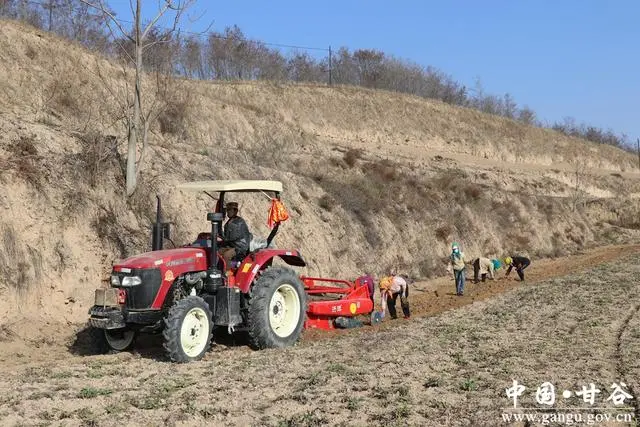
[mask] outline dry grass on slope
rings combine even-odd
[[[586,167],[609,169],[613,171],[637,170],[635,156],[613,147],[595,144],[567,137],[556,132],[526,126],[511,120],[408,95],[357,88],[247,82],[229,83],[207,82],[182,82],[172,96],[166,115],[153,125],[162,134],[189,138],[195,142],[216,139],[217,134],[234,144],[256,145],[256,129],[246,120],[253,118],[264,124],[281,124],[295,133],[319,136],[323,139],[366,141],[373,151],[375,146],[400,143],[418,149],[436,149],[482,156],[503,161],[546,165],[582,161]],[[73,119],[76,125],[114,132],[112,125],[120,114],[109,93],[113,91],[120,97],[123,83],[123,69],[96,57],[81,47],[25,25],[3,20],[0,24],[0,58],[3,64],[0,68],[0,90],[4,95],[5,108],[9,110],[19,109],[36,114],[39,120],[56,125],[62,120]]]

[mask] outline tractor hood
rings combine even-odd
[[[169,268],[180,266],[189,266],[187,270],[196,271],[201,271],[206,270],[207,266],[205,249],[197,247],[182,248],[162,250],[148,252],[137,255],[121,260],[114,264],[113,269],[119,272],[122,268],[129,269]]]

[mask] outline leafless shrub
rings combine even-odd
[[[433,178],[432,182],[437,189],[449,195],[460,203],[465,204],[482,199],[485,189],[481,185],[468,181],[466,173],[463,171],[446,171]]]
[[[570,193],[571,208],[574,212],[580,208],[584,208],[585,202],[585,194],[584,189],[585,185],[586,165],[585,160],[573,160],[572,182],[573,186]]]
[[[9,157],[9,164],[18,176],[38,190],[42,192],[44,183],[43,159],[38,152],[34,142],[34,136],[22,136],[17,140],[8,145]]]
[[[576,244],[579,249],[581,249],[584,245],[585,241],[585,237],[582,233],[578,232],[573,232],[573,231],[569,233],[568,232],[567,238],[571,241]]]
[[[435,229],[435,235],[438,240],[443,242],[447,242],[453,231],[453,229],[450,224],[445,224]]]
[[[62,213],[59,218],[62,226],[65,227],[69,225],[79,212],[82,212],[87,207],[89,196],[84,186],[66,183],[64,190],[63,189],[64,195],[62,203]]]
[[[102,206],[100,211],[96,217],[92,222],[92,225],[98,237],[105,242],[112,244],[119,253],[120,257],[124,258],[128,256],[130,248],[128,248],[127,239],[131,230],[125,228],[119,219],[116,208],[110,204],[106,206]]]
[[[503,201],[497,201],[495,200],[491,202],[491,207],[492,217],[497,221],[500,228],[505,229],[510,229],[514,223],[518,220],[517,209],[516,203],[510,199]]]
[[[341,169],[346,169],[345,164],[346,164],[344,160],[340,158],[336,157],[331,157],[327,160],[329,160],[329,162],[332,166],[337,167]]]
[[[155,201],[154,196],[157,191],[152,179],[143,176],[134,195],[121,202],[109,202],[99,207],[99,211],[92,221],[91,225],[100,239],[114,248],[118,253],[120,257],[126,257],[133,253],[148,250],[150,239],[151,224],[155,219]],[[122,215],[126,210],[130,210],[135,216],[138,224],[129,224]]]
[[[290,147],[295,146],[295,142],[291,136],[278,138],[273,136],[278,134],[267,127],[262,133],[258,135],[254,144],[245,147],[242,151],[246,155],[245,162],[268,167],[281,167],[284,162],[289,158],[289,153]]]
[[[321,196],[318,201],[318,205],[325,210],[330,211],[332,211],[334,206],[335,202],[329,195],[325,194],[326,195]]]
[[[27,291],[34,285],[35,281],[40,279],[42,274],[42,258],[39,251],[28,246],[26,251],[18,240],[17,234],[14,228],[9,225],[3,224],[0,230],[0,272],[4,281],[14,290],[21,293]]]
[[[176,136],[182,136],[186,135],[188,127],[188,120],[191,114],[191,104],[184,93],[176,94],[165,101],[165,107],[159,114],[157,120],[162,134],[170,134]]]
[[[472,183],[468,183],[464,188],[463,190],[466,197],[473,200],[476,200],[480,198],[482,194],[482,189],[479,185]]]
[[[343,158],[346,164],[350,167],[354,167],[357,163],[357,161],[361,158],[363,151],[360,149],[350,149],[345,152],[345,153]]]
[[[519,233],[515,231],[511,231],[506,234],[505,239],[506,246],[510,251],[518,250],[522,250],[528,248],[530,243],[530,237],[524,234]]]
[[[54,69],[54,76],[50,82],[45,86],[40,96],[40,107],[51,111],[57,115],[65,113],[69,114],[73,116],[78,116],[82,114],[78,90],[79,82],[71,76],[73,75],[70,70],[64,69]]]
[[[625,228],[629,229],[640,230],[640,214],[636,213],[636,215],[624,215],[620,217],[616,223],[619,227]]]
[[[551,239],[552,247],[552,256],[555,257],[560,257],[566,255],[567,253],[565,246],[562,241],[561,234],[557,232],[554,232]]]
[[[367,171],[367,173],[376,175],[381,178],[385,181],[393,181],[398,179],[398,165],[397,163],[387,159],[371,162],[362,167]]]
[[[548,200],[542,199],[538,199],[537,202],[537,209],[546,215],[548,220],[551,220],[555,212],[555,208],[552,202]]]
[[[36,58],[37,56],[37,51],[30,45],[28,45],[25,50],[25,56],[32,60]]]
[[[89,186],[93,189],[108,176],[113,174],[114,169],[124,174],[124,166],[119,154],[117,146],[117,140],[115,136],[108,135],[104,135],[96,131],[89,131],[79,136],[79,140],[81,147],[80,152],[74,156],[75,163],[83,174]]]
[[[452,219],[455,230],[461,235],[473,233],[476,229],[476,224],[473,217],[465,210],[459,207],[453,211],[452,215]]]

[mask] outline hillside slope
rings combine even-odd
[[[161,194],[166,216],[176,223],[174,241],[182,245],[207,228],[205,213],[211,206],[210,199],[176,192],[172,186],[187,180],[243,178],[283,180],[284,200],[291,214],[277,239],[277,246],[299,248],[311,264],[305,273],[353,278],[366,269],[378,274],[395,267],[419,277],[441,276],[450,241],[460,241],[468,255],[500,256],[513,251],[527,252],[534,257],[562,255],[591,245],[638,241],[640,177],[635,156],[612,147],[597,145],[474,111],[406,95],[347,87],[281,85],[262,83],[172,82],[167,111],[155,122],[139,190],[129,202],[122,197],[122,173],[113,146],[123,155],[125,134],[118,121],[120,113],[112,96],[124,87],[123,71],[77,46],[29,27],[0,20],[0,178],[4,190],[0,195],[0,338],[43,336],[62,325],[83,322],[96,287],[106,280],[112,261],[149,248],[149,226],[154,214],[154,194]],[[267,236],[266,218],[269,201],[261,195],[237,197],[254,234]]]

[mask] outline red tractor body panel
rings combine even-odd
[[[325,300],[309,301],[304,328],[334,329],[334,320],[338,317],[350,317],[373,312],[374,305],[368,287],[359,283],[345,280],[301,276],[307,295],[320,297],[333,296]],[[207,270],[207,251],[200,247],[186,247],[180,248],[147,252],[120,261],[113,266],[113,271],[127,273],[134,269],[160,269],[162,282],[150,308],[154,310],[162,309],[168,292],[176,278],[183,274]],[[238,267],[234,274],[227,273],[227,286],[239,288],[241,292],[248,293],[259,271],[272,264],[273,258],[278,257],[290,265],[301,266],[307,265],[298,250],[270,249],[262,249],[247,256]]]
[[[204,248],[189,247],[155,251],[148,252],[131,257],[116,263],[113,267],[113,271],[118,272],[127,272],[127,269],[150,269],[155,268],[160,269],[162,279],[162,283],[156,296],[152,304],[151,309],[161,309],[168,291],[176,278],[182,274],[190,272],[205,271],[207,268],[207,256]]]
[[[233,286],[237,287],[244,293],[249,292],[252,283],[258,272],[268,264],[271,265],[271,260],[275,257],[279,257],[284,260],[287,264],[298,266],[306,266],[305,262],[299,251],[295,250],[273,249],[262,249],[244,258],[235,275],[235,283]]]
[[[195,271],[206,270],[206,253],[204,248],[194,247],[188,247],[186,248],[181,248],[152,251],[129,257],[114,264],[114,270],[120,271],[123,268],[158,268],[159,266],[172,267],[177,265],[193,267],[184,271]]]

